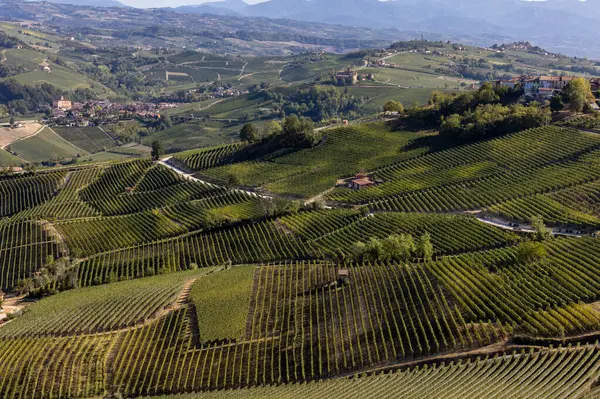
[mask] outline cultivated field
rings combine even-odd
[[[242,142],[175,153],[172,164],[152,162],[146,155],[134,160],[75,166],[0,177],[0,287],[25,311],[0,327],[0,398],[90,398],[113,394],[128,398],[157,397],[161,399],[323,397],[507,398],[585,398],[597,382],[600,359],[596,339],[600,326],[600,243],[591,233],[600,226],[597,202],[600,136],[570,128],[550,126],[465,145],[454,145],[433,132],[401,131],[381,121],[326,130],[323,143],[317,147],[236,162],[250,146]],[[555,228],[580,231],[565,238],[526,232],[507,225],[481,222],[483,215],[511,223],[540,216]],[[61,147],[66,141],[48,128],[24,146],[34,156]],[[91,150],[105,140],[98,129],[59,130],[61,135]],[[362,171],[382,179],[377,186],[358,191],[335,186],[337,180]],[[306,199],[322,192],[327,209],[288,201],[289,195]],[[36,303],[22,303],[13,295],[30,290]],[[178,166],[222,185],[209,184],[179,171]],[[244,190],[248,187],[268,191],[272,199]],[[147,147],[117,148],[139,152]]]
[[[77,147],[58,135],[50,128],[46,127],[35,136],[29,137],[11,144],[11,150],[20,157],[31,162],[38,162],[56,159],[62,159],[71,158],[79,156],[84,156],[88,154],[85,150]]]

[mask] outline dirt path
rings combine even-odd
[[[0,325],[2,324],[1,322],[10,314],[21,311],[27,307],[33,304],[38,301],[27,298],[24,294],[21,296],[16,296],[6,297],[3,302],[2,307],[3,312],[0,312]]]
[[[191,174],[185,172],[167,162],[173,157],[166,157],[157,162],[166,167],[171,169],[185,179],[186,179],[204,184],[210,187],[221,188],[227,189],[223,186],[218,185],[199,179],[195,177]],[[262,195],[254,192],[237,189],[230,189],[235,191],[259,198],[272,199],[272,197]]]
[[[69,256],[70,252],[65,238],[62,234],[56,227],[53,223],[45,220],[38,221],[41,225],[43,230],[45,230],[52,239],[56,240],[60,247],[64,256]]]
[[[479,214],[476,218],[481,222],[490,225],[506,230],[516,232],[535,233],[535,231],[530,224],[519,224],[519,227],[515,227],[510,225],[513,221],[496,216],[492,219]],[[564,236],[580,238],[583,235],[574,233],[559,232],[557,228],[550,228],[551,234],[557,236]]]
[[[224,99],[220,99],[204,107],[198,109],[197,111],[203,111],[210,108],[215,105],[224,101],[226,100]]]
[[[335,188],[336,187],[332,187],[312,197],[305,201],[305,205],[308,205],[316,202],[321,200],[328,194],[332,192]],[[331,209],[331,207],[327,207],[325,208]]]

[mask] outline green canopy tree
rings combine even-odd
[[[242,141],[246,141],[252,143],[259,141],[260,137],[258,129],[257,129],[253,123],[246,123],[242,128],[240,132],[240,138]]]
[[[582,112],[587,104],[594,100],[594,96],[591,90],[591,84],[587,79],[583,78],[575,78],[569,82],[566,88],[565,93],[569,103],[569,109],[574,112]]]
[[[420,257],[426,261],[431,261],[433,257],[434,251],[433,246],[431,242],[431,238],[430,233],[426,232],[419,237],[417,245],[417,253]]]
[[[365,254],[366,244],[363,242],[358,241],[360,242],[355,242],[352,247],[351,250],[352,257],[355,262],[360,262],[363,260],[364,252]]]
[[[404,107],[402,103],[395,101],[392,100],[385,103],[383,109],[386,112],[396,112],[400,114],[404,114]]]
[[[165,151],[163,146],[161,142],[159,141],[154,141],[152,144],[151,156],[154,161],[158,160],[164,155]]]
[[[531,216],[530,221],[532,228],[535,232],[536,239],[539,241],[543,241],[548,239],[552,237],[552,234],[550,229],[545,226],[542,216]]]
[[[551,100],[550,103],[550,107],[553,113],[554,112],[558,112],[563,110],[564,108],[564,102],[561,95],[554,95]]]
[[[366,243],[363,258],[364,261],[368,261],[373,262],[378,261],[384,259],[385,251],[382,242],[375,238],[372,238]]]
[[[539,261],[543,259],[547,256],[547,251],[541,243],[537,242],[528,241],[528,242],[521,243],[517,249],[517,258],[520,263],[533,263]]]

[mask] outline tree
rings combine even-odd
[[[264,131],[264,135],[268,137],[280,135],[282,133],[283,129],[280,123],[276,121],[272,120],[274,121],[271,121],[265,126]]]
[[[366,248],[366,244],[362,242],[359,241],[354,243],[351,249],[351,253],[354,261],[357,262],[361,262],[365,253]]]
[[[15,121],[14,117],[11,117],[9,123],[11,128],[12,127],[15,125]]]
[[[550,103],[550,109],[554,112],[558,112],[563,110],[564,108],[564,102],[561,95],[554,95],[551,100]]]
[[[530,221],[532,228],[535,232],[536,238],[539,241],[543,241],[548,239],[552,237],[551,230],[546,227],[543,220],[542,216],[532,216]]]
[[[168,115],[162,115],[160,119],[159,128],[159,130],[165,130],[171,128],[173,125],[171,117]]]
[[[417,254],[426,261],[431,261],[433,256],[434,251],[433,246],[431,242],[431,237],[429,233],[425,232],[421,237],[420,235],[417,245]]]
[[[383,259],[385,253],[384,248],[382,242],[375,238],[371,238],[366,244],[364,253],[363,258],[366,261],[375,262]]]
[[[256,142],[260,139],[258,130],[254,125],[253,123],[246,123],[242,128],[240,132],[240,138],[242,141],[246,141],[252,143]]]
[[[309,118],[299,118],[295,115],[291,115],[286,117],[283,122],[283,133],[285,144],[291,147],[296,147],[307,144],[311,146],[314,146],[320,142],[322,138],[322,134],[314,130],[314,123]]]
[[[533,263],[539,261],[543,259],[547,256],[547,251],[541,243],[537,242],[528,241],[528,242],[521,243],[517,249],[517,258],[520,263]]]
[[[587,79],[583,78],[575,78],[569,82],[566,88],[565,93],[567,98],[569,102],[569,109],[574,112],[582,112],[584,108],[589,102],[594,100],[595,98],[591,90],[591,84]]]
[[[152,144],[151,156],[154,161],[158,160],[164,155],[165,151],[163,146],[161,142],[159,141],[154,141]]]
[[[8,108],[5,105],[1,104],[0,105],[0,118],[4,118],[4,117],[8,116],[9,112]]]
[[[391,101],[386,102],[383,108],[384,112],[396,112],[399,114],[403,114],[404,112],[404,107],[402,103],[395,101],[391,100]]]

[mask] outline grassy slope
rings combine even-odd
[[[52,129],[60,136],[74,145],[87,151],[87,152],[94,153],[102,151],[107,148],[115,147],[115,142],[104,132],[99,127],[69,128],[61,128],[57,127]]]
[[[247,317],[250,305],[255,268],[251,266],[243,266],[224,271],[202,278],[194,284],[191,294],[192,300],[196,307],[201,341],[206,342],[225,338],[238,339],[244,335]]]
[[[348,88],[349,93],[357,97],[365,97],[366,103],[360,108],[363,110],[370,113],[376,112],[387,102],[391,100],[399,101],[406,107],[410,106],[414,101],[420,104],[426,103],[431,94],[431,89],[402,89],[395,87],[381,86],[383,87],[364,87],[356,86]]]
[[[177,125],[171,128],[154,134],[144,139],[142,143],[149,146],[156,140],[160,140],[168,151],[180,151],[194,148],[218,145],[231,142],[238,139],[238,135],[239,127],[234,126],[230,127],[225,124],[218,122],[201,122],[196,120]]]
[[[62,138],[49,128],[45,128],[37,135],[11,144],[12,150],[25,160],[36,162],[60,158],[71,158],[79,155],[84,156],[89,154],[87,152],[73,145]]]
[[[24,162],[22,159],[14,155],[3,149],[0,149],[0,166],[12,166],[19,165]]]

